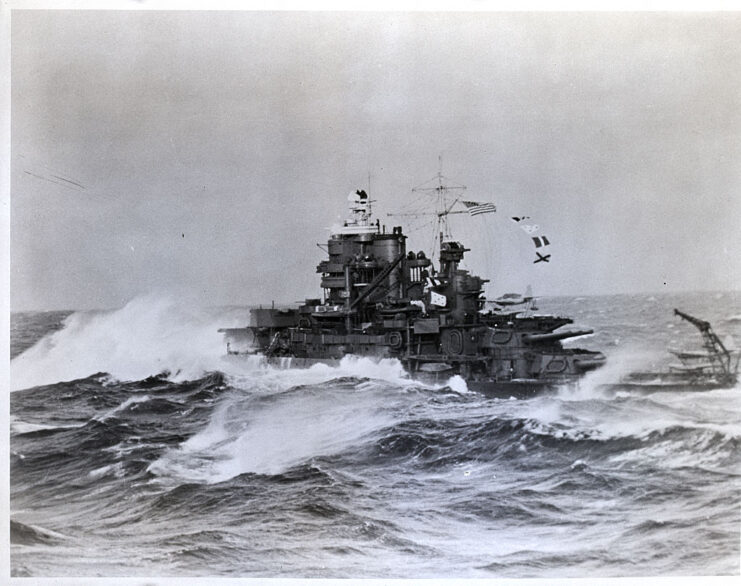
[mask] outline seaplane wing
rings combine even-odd
[[[701,351],[669,351],[680,359],[707,359],[711,355],[707,352]]]
[[[669,369],[673,371],[690,373],[693,372],[701,372],[708,368],[712,368],[714,366],[710,363],[705,363],[703,364],[686,365],[684,364],[670,364]]]
[[[528,286],[525,295],[514,293],[507,293],[491,301],[491,302],[501,306],[508,306],[525,304],[534,300],[531,286]]]
[[[501,306],[506,306],[519,305],[524,303],[528,300],[520,294],[512,293],[507,293],[491,301]]]

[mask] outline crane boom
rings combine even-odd
[[[701,332],[707,331],[711,329],[710,323],[706,321],[698,319],[675,308],[674,311],[675,315],[677,315],[696,326]]]
[[[708,352],[708,357],[713,364],[713,368],[718,370],[722,373],[727,374],[731,373],[731,354],[718,337],[713,330],[709,322],[694,317],[675,308],[673,313],[698,328],[703,338],[703,346]]]

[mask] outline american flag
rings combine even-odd
[[[472,216],[488,213],[496,212],[496,207],[494,204],[486,202],[485,203],[469,201],[461,201],[466,206],[468,213]]]

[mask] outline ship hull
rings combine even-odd
[[[727,378],[710,375],[706,376],[692,376],[679,372],[636,372],[629,375],[618,383],[602,385],[600,388],[611,391],[623,391],[651,393],[656,392],[681,392],[706,391],[733,388],[737,382],[735,376]]]
[[[512,380],[476,379],[463,379],[468,390],[493,398],[509,399],[510,398],[523,399],[557,392],[560,388],[577,383],[577,377],[565,377],[551,380],[543,379],[516,379]],[[332,367],[339,367],[342,359],[322,358],[282,357],[267,357],[261,354],[245,353],[231,353],[226,358],[231,362],[241,363],[247,360],[253,360],[253,366],[283,369],[307,369],[317,365],[324,365]],[[411,372],[407,369],[410,379],[423,383],[444,385],[448,383],[454,374],[450,372],[427,372],[421,371]],[[357,358],[364,358],[358,355],[348,355]]]
[[[627,392],[641,392],[645,393],[666,392],[689,392],[708,391],[733,388],[734,384],[725,384],[717,382],[698,382],[668,383],[664,382],[648,383],[624,382],[600,385],[600,389],[616,392],[620,391]]]

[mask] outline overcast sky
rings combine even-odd
[[[14,11],[12,15],[11,308],[26,309],[118,307],[140,294],[166,290],[207,305],[292,301],[320,295],[319,276],[314,273],[331,225],[344,216],[347,193],[370,183],[376,211],[386,225],[403,223],[385,213],[420,205],[411,188],[436,175],[441,154],[444,175],[467,186],[466,199],[495,202],[498,214],[456,218],[453,233],[473,249],[465,266],[488,278],[491,296],[532,286],[538,295],[741,289],[741,17],[737,14],[507,14]],[[533,245],[508,217],[525,214],[534,218],[551,240],[551,263],[533,265]],[[430,229],[411,232],[409,248],[430,247]]]

